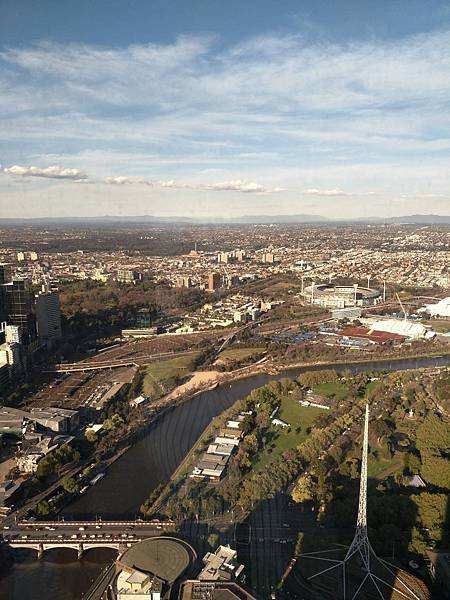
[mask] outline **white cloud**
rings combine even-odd
[[[450,31],[436,31],[392,41],[376,40],[351,44],[311,43],[297,36],[267,35],[251,38],[228,48],[206,36],[184,36],[169,44],[141,44],[118,49],[86,45],[41,43],[31,47],[11,48],[0,51],[0,155],[11,164],[21,160],[45,165],[35,170],[62,169],[52,163],[70,164],[81,173],[45,174],[26,172],[15,175],[88,180],[83,174],[88,171],[100,181],[116,186],[114,194],[129,194],[131,183],[152,186],[157,190],[173,189],[269,194],[286,189],[309,196],[365,198],[377,194],[386,198],[401,194],[423,193],[423,201],[439,208],[450,183],[450,172],[447,167],[450,150]]]
[[[10,175],[28,177],[37,177],[55,179],[68,179],[78,181],[83,181],[88,179],[87,175],[80,170],[75,168],[68,168],[54,165],[49,167],[41,168],[34,166],[28,166],[14,165],[10,167],[3,168],[3,172]]]
[[[104,179],[105,183],[113,185],[124,185],[136,183],[137,182],[133,179],[127,176],[111,176]]]
[[[247,182],[240,180],[230,180],[216,183],[208,184],[206,187],[207,189],[215,191],[237,191],[241,192],[250,193],[265,192],[266,190],[263,186],[255,182]]]
[[[286,190],[280,187],[268,189],[262,185],[255,182],[248,182],[237,179],[237,180],[224,181],[215,183],[201,183],[197,182],[193,183],[186,182],[182,182],[175,180],[165,180],[153,181],[140,178],[133,178],[125,176],[117,176],[113,177],[107,177],[104,181],[109,184],[119,185],[130,184],[143,184],[161,188],[176,189],[189,189],[198,190],[221,191],[229,191],[247,193],[281,192]]]
[[[303,191],[302,193],[306,195],[323,196],[346,196],[349,194],[339,189],[322,189],[324,190],[314,188],[310,188]]]

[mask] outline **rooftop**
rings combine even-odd
[[[124,552],[118,559],[117,563],[120,568],[138,570],[144,573],[155,575],[166,582],[170,585],[185,571],[194,557],[194,553],[191,547],[183,541],[175,538],[163,537],[154,537],[135,544]]]

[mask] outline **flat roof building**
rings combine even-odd
[[[237,563],[237,551],[227,546],[220,545],[214,553],[208,552],[203,559],[204,567],[197,577],[201,581],[220,581],[239,580],[243,575],[244,565]]]

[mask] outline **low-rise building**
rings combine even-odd
[[[136,569],[130,572],[124,570],[118,575],[117,582],[117,596],[118,600],[160,600],[163,589],[163,581],[155,575],[149,574]]]
[[[237,563],[237,551],[229,547],[229,545],[225,546],[220,545],[214,553],[208,552],[203,559],[204,566],[197,578],[201,581],[223,581],[238,580],[243,577],[244,565]]]
[[[21,430],[24,422],[29,421],[39,424],[42,427],[57,433],[66,433],[72,431],[78,427],[79,423],[79,415],[78,411],[66,409],[50,407],[44,409],[40,408],[32,408],[29,412],[11,407],[2,407],[0,410],[0,430],[6,429]]]
[[[207,452],[211,454],[221,455],[226,456],[230,456],[233,452],[235,448],[235,446],[230,444],[217,444],[213,443],[208,446]]]
[[[78,411],[60,408],[50,407],[44,409],[40,408],[31,408],[29,415],[29,419],[39,424],[45,428],[58,433],[65,433],[73,431],[79,426],[79,415]]]
[[[281,419],[277,418],[273,418],[271,422],[273,424],[271,425],[279,426],[285,428],[291,427],[289,426],[291,425],[287,422]]]
[[[40,460],[58,448],[69,443],[74,439],[73,436],[59,435],[47,435],[35,432],[25,433],[22,443],[21,449],[16,458],[16,462],[17,466],[22,473],[35,473],[38,467]]]
[[[187,580],[181,585],[180,600],[256,600],[256,596],[241,583],[220,581],[212,582],[201,581],[197,580]]]

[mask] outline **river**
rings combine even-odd
[[[272,380],[288,377],[295,377],[304,371],[333,368],[339,371],[349,370],[353,373],[364,371],[387,370],[391,371],[450,365],[450,356],[440,357],[332,365],[289,369],[277,375],[256,375],[230,383],[202,393],[166,413],[143,438],[110,467],[104,478],[62,512],[66,519],[84,516],[91,519],[100,514],[103,518],[121,517],[134,518],[143,502],[157,485],[166,482],[212,419],[234,403],[237,399],[245,397],[252,389],[260,387]],[[45,552],[43,559],[37,561],[34,551],[18,550],[13,551],[14,563],[4,571],[0,583],[0,600],[79,600],[102,569],[115,555],[114,551],[105,549],[89,550],[80,561],[73,550],[64,549]]]

